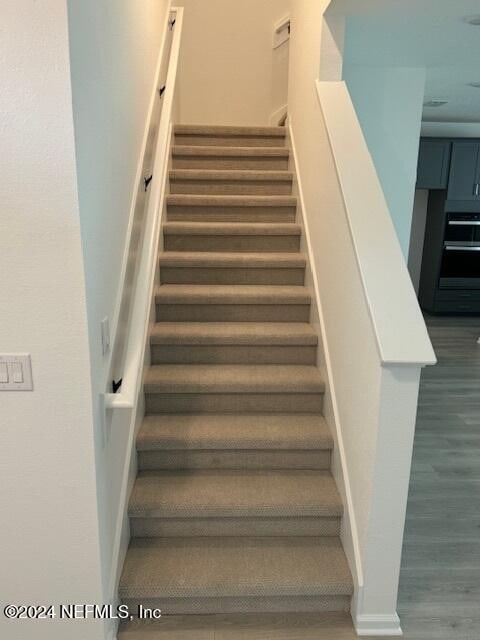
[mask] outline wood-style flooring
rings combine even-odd
[[[134,623],[126,626],[124,632],[119,635],[119,640],[357,640],[350,616],[342,613],[318,614],[280,614],[266,615],[228,615],[177,617],[169,619],[165,618],[160,621],[141,626]]]
[[[424,370],[422,376],[404,544],[398,608],[406,640],[480,640],[480,344],[476,343],[480,335],[480,317],[426,317],[429,332],[438,358],[438,365]]]

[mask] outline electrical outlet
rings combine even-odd
[[[110,350],[110,331],[109,318],[105,317],[101,323],[101,330],[102,348],[102,352],[104,356],[108,354]]]

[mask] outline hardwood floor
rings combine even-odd
[[[312,614],[279,614],[254,615],[242,614],[225,616],[221,615],[209,616],[178,617],[140,625],[133,623],[126,624],[118,640],[357,640],[349,615],[340,613]]]
[[[427,317],[427,324],[439,361],[437,366],[425,369],[422,376],[404,544],[398,608],[406,640],[480,640],[480,345],[476,343],[480,335],[480,317]]]

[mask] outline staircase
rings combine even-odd
[[[306,258],[300,251],[301,227],[295,223],[296,208],[284,128],[182,127],[176,127],[164,237],[164,251],[159,258],[161,284],[156,293],[157,323],[151,334],[151,366],[145,378],[146,417],[137,438],[139,472],[129,504],[132,537],[119,587],[120,600],[134,609],[139,605],[160,608],[165,616],[220,614],[306,614],[349,611],[353,584],[339,537],[343,506],[329,469],[333,442],[322,414],[324,383],[317,367],[317,337],[310,323],[311,292],[304,285]],[[121,632],[119,638],[137,637],[128,625]]]

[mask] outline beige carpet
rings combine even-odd
[[[157,322],[151,333],[151,364],[144,381],[146,416],[137,438],[139,473],[128,505],[132,536],[119,587],[120,600],[131,605],[157,606],[172,617],[151,625],[141,621],[122,628],[121,640],[165,638],[263,638],[320,638],[319,630],[327,628],[340,639],[354,638],[347,615],[353,590],[351,576],[339,537],[343,506],[330,470],[333,441],[322,413],[325,384],[317,364],[318,337],[310,323],[311,293],[304,285],[307,257],[300,252],[301,228],[296,222],[296,199],[292,195],[293,176],[283,128],[201,127],[182,126],[176,129],[164,234],[164,250],[159,259],[160,285],[155,294]],[[238,615],[257,614],[247,619]]]

